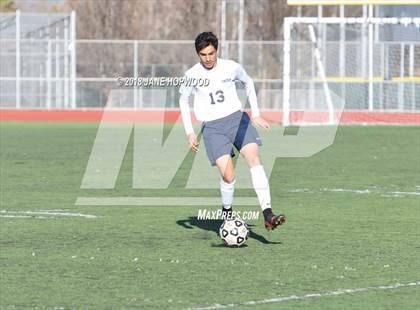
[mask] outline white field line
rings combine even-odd
[[[409,196],[420,196],[420,192],[400,192],[396,191],[398,192],[392,192],[380,195],[383,197],[395,197],[399,198],[400,197],[404,197],[402,198]]]
[[[398,192],[391,192],[391,194],[400,195],[415,195],[420,196],[420,192],[402,192],[396,191]]]
[[[214,206],[220,204],[220,197],[78,197],[75,203],[78,206],[160,206],[164,207],[171,206]],[[235,205],[258,205],[258,201],[256,197],[235,197]]]
[[[62,212],[58,212],[45,210],[39,211],[16,211],[0,210],[0,217],[9,218],[38,218],[42,219],[60,217],[77,217],[89,219],[94,219],[99,217],[95,215],[94,215],[78,213]]]
[[[41,216],[37,216],[21,215],[9,215],[5,214],[7,215],[0,214],[0,217],[5,218],[34,218],[47,219],[48,217]]]
[[[335,189],[324,188],[321,190],[329,192],[347,192],[361,194],[366,194],[370,193],[369,189],[362,189],[364,190],[357,189],[343,189],[339,188]]]
[[[297,188],[295,189],[289,189],[288,192],[293,193],[307,193],[314,194],[312,193],[333,192],[353,193],[358,194],[366,194],[377,193],[377,191],[372,191],[368,189],[353,189],[331,188],[314,189],[302,188]],[[381,194],[382,197],[395,197],[416,196],[420,196],[420,192],[410,192],[396,191],[394,192],[386,192]],[[416,188],[420,188],[417,185]]]
[[[346,294],[351,294],[365,292],[369,291],[386,290],[403,288],[408,287],[414,287],[420,285],[420,281],[410,282],[412,283],[402,284],[398,283],[391,285],[374,286],[362,288],[342,289],[338,289],[333,291],[329,291],[320,293],[311,293],[303,295],[293,295],[289,296],[279,297],[254,301],[248,301],[236,303],[228,304],[215,304],[210,306],[202,307],[197,307],[187,308],[183,310],[209,310],[231,308],[242,306],[253,306],[262,304],[277,303],[295,300],[303,300],[326,297],[332,296],[336,296]]]
[[[78,206],[158,206],[162,207],[175,206],[212,206],[220,204],[220,197],[78,197],[74,204]],[[288,192],[293,193],[302,193],[309,194],[330,192],[343,193],[365,194],[378,193],[377,191],[368,189],[354,189],[332,188],[313,189],[303,188],[298,188],[294,189],[289,189]],[[235,197],[235,204],[238,205],[251,206],[258,205],[257,197]],[[384,197],[406,197],[403,195],[420,195],[420,192],[388,192],[381,195]]]
[[[307,188],[299,188],[295,189],[291,189],[287,191],[289,192],[294,193],[314,193],[314,191]]]
[[[313,189],[303,188],[298,188],[296,189],[292,189],[288,190],[288,192],[297,193],[307,193],[326,192],[346,192],[360,194],[368,194],[372,192],[368,189],[352,189],[332,188]]]

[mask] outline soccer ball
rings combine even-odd
[[[248,238],[249,232],[248,226],[242,219],[238,218],[228,219],[224,221],[219,230],[219,235],[226,245],[231,246],[241,246],[245,244]]]

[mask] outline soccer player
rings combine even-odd
[[[208,157],[212,166],[217,166],[221,174],[220,187],[223,217],[228,218],[232,216],[232,208],[235,180],[234,167],[232,159],[234,155],[233,146],[239,151],[249,166],[253,185],[263,212],[266,230],[272,230],[286,221],[285,215],[275,215],[272,210],[269,183],[259,156],[259,146],[262,145],[260,138],[253,124],[258,127],[269,130],[270,124],[260,116],[253,80],[247,74],[242,66],[231,60],[222,59],[217,57],[218,41],[217,37],[211,32],[203,32],[196,37],[195,46],[200,62],[186,71],[185,78],[191,81],[202,81],[206,79],[210,83],[197,83],[195,87],[183,82],[180,88],[180,96],[179,103],[183,122],[189,145],[194,152],[198,152],[199,148],[198,138],[192,126],[189,105],[189,96],[194,93],[194,115],[202,124],[201,131]],[[252,122],[246,112],[241,111],[242,106],[236,91],[235,81],[241,81],[245,86],[247,95],[252,111]]]

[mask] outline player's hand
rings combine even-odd
[[[192,134],[188,134],[187,139],[188,139],[188,143],[190,147],[194,152],[198,152],[199,150],[199,143],[197,137],[195,133],[190,133]]]
[[[251,119],[255,127],[262,128],[268,131],[268,130],[272,129],[271,128],[270,124],[263,118],[261,117],[256,117]]]

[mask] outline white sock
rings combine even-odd
[[[262,209],[263,210],[270,208],[271,208],[271,198],[269,184],[268,180],[263,167],[264,166],[261,165],[253,167],[250,169],[252,180],[253,186],[258,197],[259,202]]]
[[[222,204],[225,209],[230,209],[232,205],[233,201],[234,191],[234,185],[235,181],[231,182],[233,183],[228,183],[221,179],[220,182],[220,189]]]

